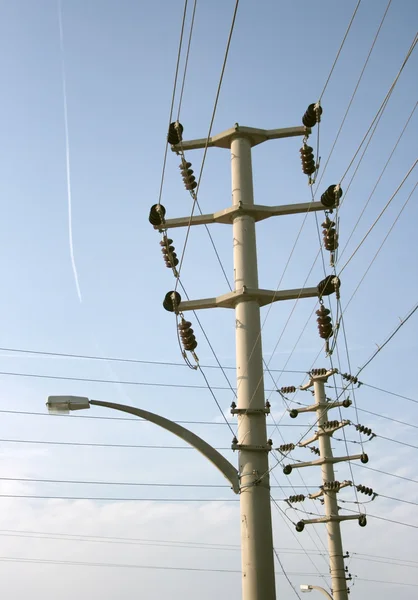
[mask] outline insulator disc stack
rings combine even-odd
[[[196,349],[197,345],[198,345],[195,337],[193,329],[191,327],[191,322],[186,321],[183,317],[178,325],[179,334],[182,344],[185,350],[192,352]]]
[[[322,108],[319,103],[315,103],[309,105],[307,109],[302,118],[303,126],[311,128],[320,122],[320,118],[323,112]]]
[[[151,207],[149,215],[149,222],[155,227],[162,227],[165,222],[165,217],[166,211],[165,207],[161,204],[156,204]]]
[[[319,334],[322,339],[327,340],[333,335],[333,329],[332,322],[330,316],[330,310],[323,305],[321,305],[319,309],[316,311],[317,319]]]
[[[340,490],[341,484],[339,481],[328,481],[324,483],[322,487],[323,487],[324,491],[334,491],[338,492]]]
[[[320,201],[326,208],[331,210],[339,205],[339,201],[342,196],[343,192],[340,186],[335,184],[328,187],[326,191],[321,195]]]
[[[163,240],[160,242],[162,254],[167,268],[174,268],[178,265],[179,261],[173,245],[172,246],[173,240],[164,236]]]
[[[327,369],[323,368],[319,368],[315,369],[312,369],[310,373],[311,373],[312,376],[321,376],[326,375],[327,371]]]
[[[356,426],[356,430],[360,433],[362,433],[370,437],[375,435],[371,429],[371,428],[365,426],[360,424],[359,424],[357,425]]]
[[[187,161],[183,158],[181,163],[179,166],[182,176],[183,180],[186,190],[191,192],[197,187],[197,183],[194,175],[194,171],[191,168],[191,163]]]
[[[288,498],[288,502],[291,503],[295,503],[302,502],[305,500],[305,496],[303,494],[299,494],[297,495],[293,495]]]
[[[332,421],[327,421],[324,423],[323,424],[323,428],[326,429],[331,429],[338,428],[340,424],[341,423],[337,420],[330,420]]]
[[[313,152],[313,148],[305,143],[300,149],[301,160],[302,164],[302,172],[310,177],[315,171],[316,167]]]
[[[375,493],[373,489],[360,484],[356,486],[357,491],[366,495],[371,496],[375,495]]]
[[[284,452],[289,452],[295,449],[295,445],[292,443],[288,443],[290,444],[284,444],[280,446],[279,446],[278,450],[283,453]]]
[[[167,138],[168,143],[171,145],[175,145],[179,144],[182,140],[183,126],[177,121],[170,124],[169,127]]]
[[[280,388],[280,392],[283,394],[295,393],[296,391],[296,387],[294,386],[286,386]]]
[[[355,376],[350,375],[352,374],[346,373],[342,373],[341,376],[344,379],[354,384],[358,384],[359,382],[358,378]]]

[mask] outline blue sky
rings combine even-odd
[[[173,319],[160,304],[175,282],[160,256],[159,237],[148,222],[148,210],[158,197],[183,6],[183,1],[144,2],[103,0],[62,0],[72,202],[73,245],[83,302],[78,299],[70,258],[62,70],[57,2],[53,0],[17,0],[0,4],[0,71],[3,81],[0,105],[0,197],[4,207],[0,228],[2,348],[120,357],[181,363]],[[215,134],[235,124],[266,128],[297,126],[307,106],[319,97],[357,2],[252,2],[241,0],[213,129]],[[240,569],[239,552],[184,549],[174,552],[166,547],[125,546],[7,537],[5,529],[239,545],[239,513],[235,503],[110,502],[1,498],[0,556],[122,563]],[[0,372],[200,386],[196,389],[73,381],[1,375],[1,410],[42,412],[48,394],[78,394],[140,406],[174,419],[219,423],[222,419],[201,374],[183,367],[53,358],[3,350]],[[192,451],[0,442],[0,459],[4,476],[15,478],[223,484],[223,478]],[[344,316],[351,371],[357,370],[417,302],[417,192],[413,194]],[[2,581],[9,572],[8,598],[24,599],[29,581],[34,598],[69,598],[85,590],[105,598],[129,598],[139,578],[149,600],[176,589],[178,596],[209,598],[220,586],[234,599],[240,597],[239,574],[142,571],[0,562]],[[410,0],[393,0],[344,126],[317,193],[340,181],[398,72],[416,32],[418,5]],[[207,136],[234,6],[232,0],[198,1],[181,113],[185,140]],[[414,106],[418,90],[416,50],[400,77],[340,211],[340,245],[342,250]],[[177,445],[177,440],[145,423],[2,413],[0,439],[114,444]],[[363,0],[325,93],[319,143],[323,168],[388,2]],[[299,301],[284,332],[293,303],[276,303],[269,312],[263,332],[264,355],[273,369],[309,370],[320,349],[315,320],[311,318],[292,355],[291,351],[315,305],[313,300]],[[300,166],[298,137],[265,143],[253,150],[255,201],[260,204],[283,204],[310,201],[310,191]],[[232,499],[228,489],[154,488],[29,483],[0,481],[1,494],[96,497]],[[365,382],[415,399],[417,318],[415,314],[361,376]],[[257,225],[260,287],[276,289],[304,217],[297,215],[266,220]],[[415,112],[339,264],[348,259],[415,161],[417,117]],[[219,294],[228,290],[205,229],[191,228],[181,279],[191,299]],[[415,530],[371,519],[366,530],[343,524],[344,546],[348,551],[412,559],[406,549],[416,539]],[[341,302],[346,305],[416,182],[415,169],[342,275]],[[385,600],[395,592],[400,600],[413,598],[414,587],[366,583],[360,577],[417,583],[413,568],[366,563],[353,557],[349,570],[359,577],[352,594],[363,600],[376,588]],[[230,162],[227,150],[211,149],[207,155],[198,199],[204,213],[230,205]],[[377,438],[370,446],[370,467],[418,480],[414,449]],[[315,219],[309,215],[280,287],[302,287],[319,247]],[[222,365],[234,365],[234,316],[230,310],[211,310],[198,315]],[[362,386],[356,393],[357,407],[416,424],[415,403]],[[162,197],[169,217],[189,215],[192,203],[178,173],[178,158],[169,151]],[[390,496],[417,502],[416,484],[358,469],[355,480]],[[414,429],[360,412],[362,421],[384,436],[415,445]],[[295,584],[317,581],[310,560],[283,551],[282,560]],[[370,513],[416,524],[415,507],[377,498]],[[210,227],[225,269],[232,280],[231,229],[224,224]],[[227,448],[232,438],[226,425],[194,425],[189,426],[216,447]],[[306,429],[307,418],[295,423],[285,416],[273,442],[292,441]],[[297,542],[277,512],[275,523],[275,546],[301,550]],[[201,364],[215,365],[214,356],[195,322]],[[344,337],[339,338],[339,356],[332,357],[343,372],[349,370]],[[230,390],[214,390],[225,413],[233,398]],[[291,372],[280,378],[279,385],[301,384],[304,375]],[[205,369],[212,387],[226,386],[221,372]],[[306,284],[315,286],[324,275],[319,259]],[[302,474],[309,487],[318,485],[320,474],[311,468]],[[294,593],[281,575],[276,576],[280,598]],[[274,392],[267,391],[278,419],[284,409]],[[186,232],[176,229],[171,237],[180,253]],[[198,172],[203,152],[193,151],[187,157]],[[298,539],[305,547],[317,551],[306,531]],[[323,574],[329,572],[323,557],[311,555]],[[324,552],[325,530],[311,536]],[[356,161],[341,184],[345,191],[355,170]],[[310,143],[316,148],[318,131],[315,127]],[[276,469],[281,486],[289,481]],[[266,390],[272,390],[272,380],[265,376]],[[95,409],[95,416],[116,416]],[[227,449],[224,453],[235,463],[237,458]],[[189,32],[192,1],[185,28]],[[350,476],[342,466],[338,478]],[[315,366],[328,365],[324,355]],[[335,441],[336,454],[346,450]]]

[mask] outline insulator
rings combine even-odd
[[[323,205],[324,206],[329,209],[333,209],[339,205],[339,200],[343,194],[342,190],[340,186],[335,184],[328,187],[326,191],[322,194],[320,200]]]
[[[295,409],[291,409],[289,412],[290,417],[292,418],[296,418],[298,415],[298,411]]]
[[[302,502],[305,500],[305,496],[303,494],[299,494],[297,495],[293,495],[288,498],[288,502],[293,503]]]
[[[172,268],[178,265],[179,261],[176,254],[174,246],[171,245],[173,240],[165,237],[160,243],[163,256],[165,263],[168,268]]]
[[[375,494],[372,488],[370,488],[360,484],[356,486],[357,491],[369,496],[373,496]]]
[[[233,446],[234,445],[238,444],[238,441],[237,437],[234,436],[232,442]]]
[[[151,207],[149,215],[149,222],[154,226],[160,226],[164,224],[165,220],[164,218],[166,213],[166,210],[164,206],[160,204],[156,204]]]
[[[286,387],[282,387],[280,388],[280,392],[284,394],[292,393],[296,392],[296,387],[294,386],[288,386]]]
[[[181,297],[179,293],[175,291],[171,291],[166,294],[166,295],[163,302],[163,307],[169,312],[177,312],[178,308],[179,305],[181,301]]]
[[[367,464],[369,460],[368,455],[365,453],[363,453],[360,458],[360,460],[363,464]]]
[[[197,187],[197,183],[193,174],[195,172],[191,168],[191,163],[186,161],[182,158],[182,162],[179,166],[182,176],[186,190],[192,191]]]
[[[326,429],[337,428],[340,424],[341,423],[337,420],[330,420],[332,421],[327,421],[323,423],[322,428]]]
[[[326,219],[322,224],[323,230],[323,240],[325,249],[329,251],[335,251],[338,247],[338,235],[335,228],[335,222],[330,220],[328,215]]]
[[[325,491],[336,491],[338,492],[340,490],[341,484],[339,481],[326,481],[328,482],[324,482],[323,486],[322,486]]]
[[[330,275],[320,282],[317,287],[319,297],[328,296],[335,292],[339,294],[339,289],[341,285],[340,279],[336,276]]]
[[[319,334],[321,338],[326,340],[333,336],[333,328],[331,319],[329,316],[330,310],[321,305],[319,309],[316,311]]]
[[[356,384],[358,383],[358,379],[357,377],[347,373],[342,373],[341,376],[344,379],[352,383]]]
[[[167,138],[168,143],[172,145],[176,145],[180,143],[182,140],[183,126],[177,121],[170,124],[169,127]]]
[[[320,368],[316,369],[312,369],[310,373],[311,373],[312,376],[319,376],[326,375],[327,371],[327,369],[323,368]]]
[[[302,532],[304,529],[305,525],[303,521],[298,521],[300,522],[296,523],[295,528],[297,532]]]
[[[315,446],[308,446],[311,452],[317,455],[320,455],[320,449]]]
[[[342,406],[346,408],[350,407],[352,403],[350,399],[346,398],[348,399],[344,399],[342,403]]]
[[[295,445],[292,443],[288,443],[290,444],[284,444],[280,446],[279,446],[278,450],[281,452],[289,452],[295,449]]]
[[[367,519],[365,515],[360,515],[358,522],[361,527],[365,527],[367,524]]]
[[[303,173],[309,176],[313,174],[316,168],[315,163],[313,152],[313,148],[305,144],[300,148],[300,152],[302,164],[302,169]]]
[[[178,325],[179,334],[183,345],[184,349],[190,351],[194,351],[198,345],[195,337],[193,329],[191,327],[191,322],[186,321],[183,317]]]
[[[375,435],[371,429],[370,428],[360,424],[356,425],[356,430],[368,436],[372,436],[374,437]]]
[[[315,103],[309,105],[307,109],[302,118],[303,125],[310,128],[314,126],[316,123],[320,122],[320,118],[322,114],[322,108],[319,103]]]
[[[292,466],[290,465],[285,465],[283,469],[283,473],[286,475],[290,475],[292,471]]]

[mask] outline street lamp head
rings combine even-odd
[[[70,396],[49,396],[46,405],[50,414],[67,414],[71,411],[85,409],[90,409],[90,403],[88,397]]]
[[[300,585],[300,590],[303,592],[311,592],[313,588],[312,587],[311,585],[303,584]]]

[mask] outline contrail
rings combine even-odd
[[[82,298],[77,269],[75,261],[73,243],[72,218],[72,203],[71,184],[70,153],[68,123],[67,91],[66,80],[65,62],[64,57],[64,41],[62,17],[62,9],[61,0],[57,1],[59,29],[61,61],[63,101],[65,136],[66,162],[67,198],[68,200],[68,225],[70,252],[71,263],[74,276],[77,293],[80,303],[82,302]]]

